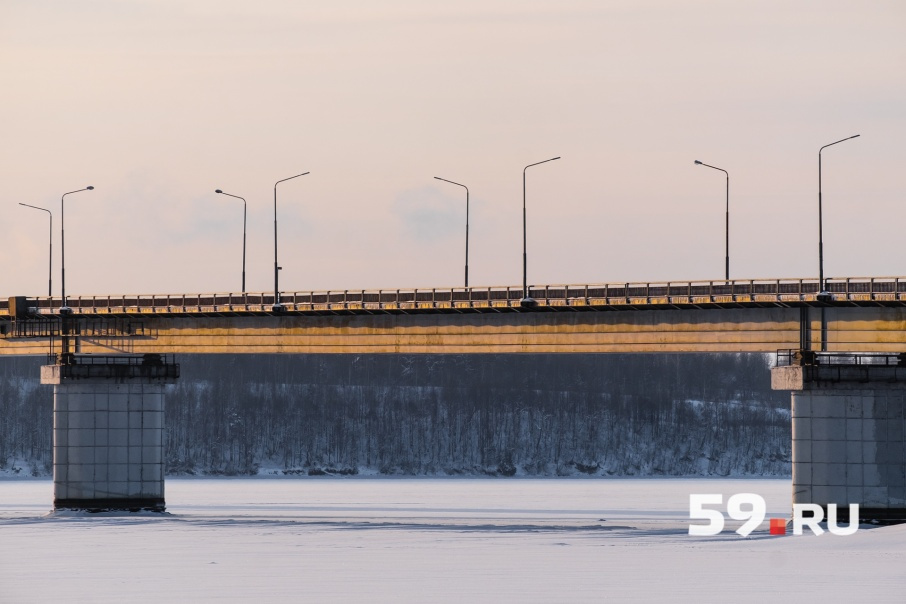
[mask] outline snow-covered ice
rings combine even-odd
[[[328,602],[392,602],[789,601],[902,601],[906,592],[906,526],[864,527],[853,536],[768,536],[767,523],[745,540],[732,531],[739,523],[728,522],[725,532],[715,537],[688,536],[689,494],[754,492],[766,498],[769,518],[790,515],[790,480],[704,479],[405,479],[359,478],[167,479],[168,515],[49,514],[53,486],[48,480],[0,480],[0,602]]]

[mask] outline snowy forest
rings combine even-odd
[[[552,476],[580,475],[627,476],[789,475],[790,469],[790,436],[789,393],[770,390],[770,357],[758,354],[566,355],[188,355],[180,357],[181,377],[166,396],[166,457],[169,474],[247,475],[260,473],[310,475],[338,474]],[[51,474],[52,387],[38,384],[40,358],[0,358],[0,473],[27,473],[38,476]]]

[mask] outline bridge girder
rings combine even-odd
[[[384,353],[420,354],[441,353],[619,353],[684,352],[765,352],[804,347],[818,350],[822,330],[821,309],[807,309],[804,322],[800,307],[747,307],[741,308],[618,310],[607,312],[434,313],[424,314],[387,313],[375,314],[317,315],[299,313],[271,314],[142,315],[142,319],[119,329],[95,327],[105,324],[94,315],[76,315],[70,319],[78,335],[78,352],[102,354],[122,353],[199,354],[226,353],[346,353],[351,354]],[[906,350],[906,308],[877,306],[864,307],[838,306],[823,309],[828,351],[900,352]],[[60,340],[52,330],[29,337],[0,337],[0,355],[47,354]]]

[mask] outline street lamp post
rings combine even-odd
[[[823,146],[819,150],[818,158],[819,162],[818,168],[819,184],[819,195],[818,197],[819,205],[819,288],[818,299],[822,301],[828,301],[833,298],[825,289],[823,262],[823,227],[822,204],[822,179],[821,152],[828,147],[861,136],[858,134],[834,142]]]
[[[436,176],[433,178],[446,182],[465,188],[466,192],[466,216],[465,239],[465,282],[464,287],[468,288],[468,268],[469,232],[469,191],[468,186]]]
[[[278,252],[277,209],[277,185],[283,182],[309,174],[309,172],[306,172],[277,181],[274,186],[274,256],[275,258],[274,263],[275,293],[273,310],[276,312],[282,311],[284,308],[280,302],[279,284],[279,271],[281,268],[278,263]]]
[[[242,293],[246,294],[246,235],[247,213],[247,207],[246,200],[242,197],[230,194],[218,189],[214,192],[242,200],[244,205],[243,216],[243,241],[242,264]]]
[[[537,305],[537,302],[528,296],[527,277],[527,231],[526,208],[526,172],[528,168],[552,161],[560,159],[560,156],[527,165],[523,171],[523,297],[520,303],[521,307],[532,307]]]
[[[49,216],[49,258],[48,281],[48,297],[52,297],[52,214],[50,210],[43,208],[22,203],[19,203],[19,205],[47,212]]]
[[[726,177],[726,200],[725,231],[725,278],[728,282],[730,280],[729,271],[729,175],[726,170],[695,160],[695,165],[702,165],[725,173]]]
[[[61,197],[61,303],[60,314],[68,314],[72,310],[68,307],[65,287],[65,225],[64,202],[66,196],[72,194],[88,190],[94,190],[94,186],[87,186],[89,187],[65,193]],[[63,352],[69,352],[65,350]]]

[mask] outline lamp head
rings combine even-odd
[[[94,190],[94,186],[87,186],[86,189],[89,190]]]
[[[214,193],[221,194],[224,192],[222,190],[218,189],[214,191],[216,192]]]
[[[696,165],[702,165],[702,162],[698,160],[695,160],[694,163]]]

